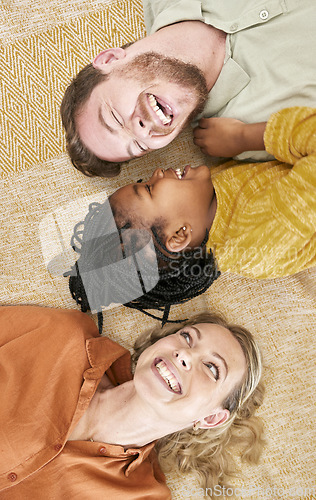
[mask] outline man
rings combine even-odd
[[[115,48],[102,51],[89,66],[83,69],[66,91],[61,110],[66,133],[68,151],[75,166],[88,175],[114,176],[119,173],[120,163],[168,145],[187,124],[203,111],[201,117],[230,117],[249,123],[264,122],[274,112],[286,106],[311,105],[316,101],[316,61],[313,53],[316,40],[315,24],[316,18],[316,6],[313,0],[271,0],[264,4],[259,0],[247,0],[218,2],[214,0],[144,0],[145,21],[149,35],[125,48]],[[205,153],[223,156],[233,155],[212,142],[214,119],[202,119],[194,132],[195,142]],[[245,152],[236,158],[264,160],[270,157],[264,152]],[[221,134],[221,143],[225,143],[225,135]]]

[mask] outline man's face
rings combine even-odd
[[[166,146],[178,135],[194,112],[200,112],[208,95],[205,80],[198,68],[174,59],[169,59],[154,53],[146,53],[135,58],[131,62],[111,71],[106,79],[94,88],[90,96],[78,113],[76,119],[76,126],[80,137],[84,145],[99,158],[109,161],[122,161],[141,156],[147,152]]]

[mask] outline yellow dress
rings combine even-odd
[[[293,274],[316,265],[316,108],[295,107],[285,109],[272,115],[267,124],[264,138],[266,150],[278,160],[262,163],[248,164],[232,161],[211,169],[211,174],[217,198],[217,210],[209,235],[207,246],[214,254],[221,272],[228,271],[252,278],[275,278]]]

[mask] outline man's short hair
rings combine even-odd
[[[86,148],[82,142],[76,128],[75,117],[78,112],[88,99],[96,86],[107,79],[108,75],[103,74],[90,63],[83,68],[74,78],[66,90],[62,101],[60,110],[62,121],[66,135],[66,145],[67,151],[74,166],[84,174],[88,176],[113,177],[119,175],[122,165],[127,162],[112,162],[100,159]],[[136,42],[132,41],[125,44],[121,47],[124,50]]]
[[[123,162],[110,162],[99,158],[86,147],[81,140],[76,127],[75,118],[77,113],[89,98],[93,89],[99,84],[109,77],[103,74],[90,63],[81,70],[72,81],[66,90],[60,107],[61,116],[66,135],[66,145],[67,151],[74,166],[85,175],[90,176],[113,177],[119,174]]]

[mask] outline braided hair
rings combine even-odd
[[[79,255],[79,259],[69,272],[63,276],[70,276],[69,283],[69,288],[73,298],[80,305],[83,312],[91,309],[88,298],[98,296],[99,310],[111,303],[123,303],[127,307],[137,309],[147,315],[161,321],[163,326],[166,322],[180,323],[184,320],[168,320],[171,305],[183,303],[205,292],[209,287],[220,275],[212,253],[208,253],[205,246],[208,238],[208,230],[199,248],[184,252],[170,252],[163,243],[163,221],[158,218],[152,226],[141,232],[141,240],[144,240],[144,232],[152,238],[156,257],[159,261],[158,278],[155,285],[148,291],[144,288],[139,270],[137,271],[141,286],[139,297],[124,303],[122,299],[120,276],[111,276],[111,297],[104,290],[105,280],[109,279],[108,273],[103,272],[108,261],[108,256],[111,255],[111,263],[119,259],[114,255],[123,251],[123,257],[135,255],[137,248],[144,247],[144,241],[139,241],[139,236],[135,239],[131,238],[128,244],[124,238],[125,231],[135,226],[130,217],[122,223],[122,212],[114,208],[110,197],[104,204],[92,203],[89,207],[89,211],[84,220],[78,223],[74,228],[71,245]],[[82,270],[95,270],[92,280],[88,286],[82,280]],[[130,276],[126,276],[126,267],[124,273],[124,288],[131,280]],[[102,313],[98,312],[99,330],[102,330]],[[153,309],[163,313],[160,317],[148,311]],[[111,222],[107,211],[106,206],[111,208]],[[107,237],[95,237],[104,233]]]

